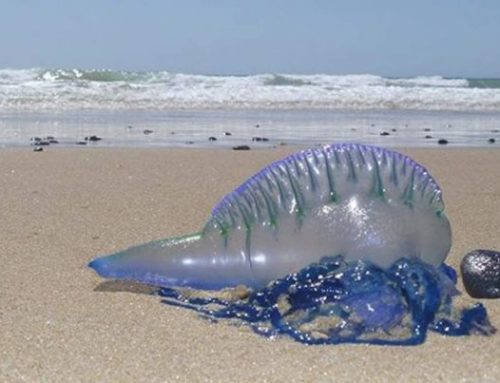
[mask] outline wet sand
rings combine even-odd
[[[107,254],[137,243],[197,231],[204,223],[212,207],[222,196],[263,166],[295,150],[291,148],[243,152],[195,149],[50,149],[37,154],[28,149],[7,149],[0,151],[1,224],[0,269],[0,382],[132,381],[136,382],[207,381],[336,381],[469,381],[500,382],[500,333],[490,337],[445,337],[431,333],[424,345],[413,347],[388,347],[357,345],[327,346],[305,346],[285,338],[272,340],[258,336],[246,327],[237,327],[226,323],[212,324],[190,311],[161,304],[160,299],[131,284],[105,283],[85,265],[98,254]],[[400,149],[427,167],[443,189],[447,213],[453,228],[453,245],[448,262],[456,268],[467,251],[479,248],[500,250],[500,149],[454,149]],[[496,327],[500,329],[500,300],[483,300]]]

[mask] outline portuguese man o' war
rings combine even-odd
[[[251,287],[262,287],[271,281],[318,261],[325,256],[342,254],[347,260],[367,260],[385,269],[401,258],[417,258],[438,267],[447,256],[451,243],[450,226],[444,212],[441,190],[428,172],[407,156],[388,150],[369,146],[350,144],[329,146],[299,152],[266,167],[223,198],[214,208],[208,222],[201,232],[183,237],[157,241],[131,248],[117,254],[95,260],[89,265],[103,277],[135,280],[164,287],[190,287],[213,290],[242,284]]]
[[[415,344],[423,341],[429,324],[457,331],[440,331],[449,334],[465,334],[475,329],[485,333],[488,326],[485,310],[482,306],[464,312],[459,323],[443,317],[444,325],[435,324],[436,312],[451,314],[451,299],[456,293],[449,268],[443,264],[451,245],[451,228],[445,213],[441,190],[427,170],[408,157],[390,150],[360,144],[337,144],[301,151],[266,167],[223,198],[214,208],[206,225],[199,233],[142,244],[112,255],[95,259],[89,264],[101,277],[131,280],[158,286],[169,304],[175,302],[196,309],[211,317],[239,318],[250,323],[257,332],[268,335],[285,333],[306,343],[362,342],[388,344]],[[236,303],[217,299],[191,299],[178,292],[180,288],[217,290],[243,285],[255,290],[246,299]],[[313,324],[328,313],[334,324],[317,339]],[[411,335],[389,340],[387,333],[404,323]],[[223,306],[215,311],[206,307],[212,304]],[[269,323],[272,329],[262,330],[262,322]],[[277,307],[280,302],[286,307],[281,311]]]

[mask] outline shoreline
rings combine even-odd
[[[85,265],[90,259],[143,242],[197,231],[205,222],[213,205],[234,188],[264,166],[306,146],[285,146],[270,150],[247,151],[158,148],[51,148],[43,153],[33,153],[29,148],[0,150],[1,222],[2,237],[0,278],[2,282],[0,329],[0,380],[5,381],[199,381],[350,381],[356,380],[385,381],[475,381],[494,382],[500,380],[500,334],[491,336],[447,337],[431,334],[423,345],[415,347],[388,347],[359,345],[305,346],[284,338],[269,340],[252,333],[248,328],[234,326],[226,322],[212,323],[202,319],[194,312],[161,304],[159,298],[126,283],[113,291]],[[457,270],[461,257],[473,249],[484,248],[499,251],[500,203],[499,150],[492,148],[398,148],[428,169],[443,190],[444,201],[453,232],[453,244],[447,262]],[[500,330],[500,300],[480,300],[487,308],[492,324]],[[465,295],[460,279],[457,287]]]
[[[128,111],[124,113],[91,111],[51,113],[0,113],[0,147],[16,146],[21,147],[30,145],[34,136],[42,139],[53,136],[61,146],[83,145],[85,137],[98,136],[103,140],[89,144],[104,147],[179,147],[228,148],[238,145],[251,145],[257,147],[273,147],[281,144],[313,146],[322,143],[345,141],[396,147],[436,147],[440,138],[449,141],[446,146],[475,147],[499,146],[500,142],[500,112],[440,112],[397,110],[366,110],[362,111],[346,110],[264,110],[246,111],[223,109],[215,111],[148,111],[140,112]]]

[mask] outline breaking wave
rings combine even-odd
[[[343,109],[347,110],[380,109],[474,111],[500,111],[500,79],[482,79],[448,78],[437,76],[424,76],[409,78],[389,78],[373,75],[333,75],[319,74],[305,75],[283,74],[263,74],[240,76],[232,75],[201,75],[174,73],[165,71],[149,72],[115,71],[111,70],[43,69],[34,68],[19,70],[6,69],[0,70],[0,106],[3,110],[62,111],[79,109],[116,110],[134,109],[140,110],[197,109]]]

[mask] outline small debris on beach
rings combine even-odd
[[[426,134],[425,139],[431,139],[434,138],[430,135],[427,135]]]
[[[432,130],[429,128],[424,128],[425,133],[426,132],[430,132]]]
[[[449,143],[450,142],[446,139],[439,139],[438,142],[439,145],[445,145]]]
[[[460,266],[461,270],[464,287],[470,296],[476,298],[500,298],[500,253],[492,250],[486,250],[478,249],[467,254],[463,259]]]
[[[186,141],[185,143],[189,145],[194,144],[194,141]]]
[[[34,136],[36,137],[30,137],[31,144],[29,145],[38,147],[39,146],[48,146],[51,144],[56,144],[60,143],[54,138],[56,137],[50,135],[43,137]]]
[[[43,151],[43,147],[39,146],[37,146],[32,150],[35,152],[41,152]]]
[[[235,146],[231,149],[236,150],[250,150],[250,147],[247,145],[237,145],[239,146]]]
[[[397,129],[396,128],[392,128],[391,131],[393,132],[397,132]]]
[[[254,142],[268,142],[269,140],[269,139],[265,137],[261,137],[255,136],[257,137],[253,137],[252,140]]]
[[[490,138],[489,137],[488,142],[492,144],[496,142],[495,138]]]
[[[127,128],[129,129],[133,129],[133,126],[132,125],[128,125]]]
[[[498,129],[494,129],[490,131],[493,133],[497,133],[500,132],[500,130]]]
[[[256,128],[260,128],[260,124],[256,124],[255,127]]]
[[[389,132],[385,131],[381,131],[380,134],[380,136],[388,136],[391,134]]]
[[[44,146],[48,146],[50,145],[49,141],[43,140],[41,140],[31,145]]]
[[[81,146],[87,145],[87,142],[85,141],[78,141],[74,144],[79,145],[83,145]]]
[[[230,136],[233,134],[230,132],[224,132],[224,135],[226,136]]]
[[[91,142],[96,142],[102,140],[102,138],[98,136],[94,135],[90,135],[92,136],[87,136],[83,139],[86,141]]]
[[[143,134],[148,135],[154,132],[152,131],[154,130],[148,129],[144,129],[143,132]]]
[[[213,136],[211,136],[207,139],[211,142],[217,141],[217,138]]]

